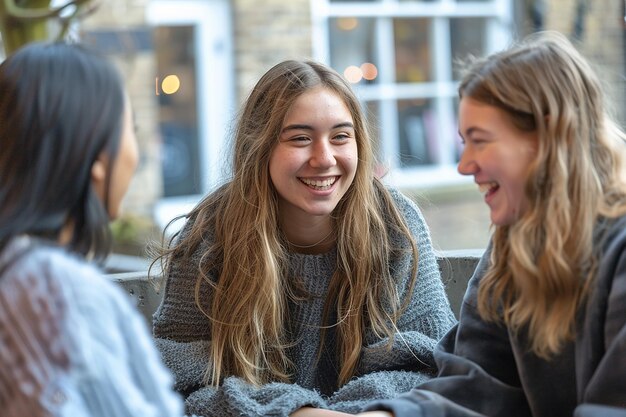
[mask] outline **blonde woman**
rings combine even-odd
[[[205,416],[242,415],[266,415],[285,416],[293,412],[326,415],[338,414],[330,410],[357,412],[366,399],[391,397],[428,378],[433,369],[432,348],[455,322],[440,278],[427,227],[416,205],[397,191],[386,189],[374,175],[374,155],[361,108],[348,84],[333,70],[314,62],[285,61],[271,68],[255,86],[245,104],[235,129],[232,180],[208,196],[188,216],[186,225],[167,254],[165,297],[154,317],[154,334],[166,364],[174,371],[177,388],[187,396],[187,411]]]
[[[539,33],[513,48],[472,63],[460,85],[459,127],[465,146],[458,168],[463,175],[473,175],[489,207],[495,231],[488,251],[478,266],[465,297],[458,326],[444,338],[435,352],[440,375],[396,400],[379,403],[370,408],[384,410],[363,414],[373,416],[536,416],[626,416],[626,223],[625,136],[608,118],[599,80],[583,57],[564,36],[554,33]]]

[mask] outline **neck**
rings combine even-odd
[[[281,226],[290,248],[296,252],[310,254],[317,254],[326,252],[332,248],[335,243],[336,237],[336,230],[332,227],[329,217],[321,221],[313,222],[307,225],[299,224],[282,224]]]
[[[74,230],[74,224],[72,221],[68,221],[68,223],[62,228],[60,232],[57,240],[60,245],[64,246],[68,244],[72,241],[72,238]]]

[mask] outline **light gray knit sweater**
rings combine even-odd
[[[307,291],[315,296],[290,305],[290,333],[298,342],[288,353],[296,368],[292,384],[272,383],[256,388],[235,377],[227,377],[218,389],[203,386],[202,379],[207,366],[209,353],[210,327],[208,320],[196,307],[194,293],[197,265],[173,263],[168,273],[163,302],[154,316],[154,331],[157,344],[165,363],[174,372],[176,388],[186,395],[187,412],[203,416],[285,416],[306,405],[346,412],[358,412],[368,401],[395,397],[429,378],[434,370],[432,351],[437,341],[456,323],[444,291],[427,227],[419,210],[413,202],[395,190],[390,191],[417,242],[419,255],[417,283],[408,308],[397,323],[398,331],[392,351],[378,348],[387,342],[375,336],[371,330],[366,331],[365,340],[357,376],[342,387],[337,386],[338,365],[333,332],[327,333],[324,353],[318,362],[317,357],[320,341],[320,327],[328,286],[336,265],[336,250],[319,255],[290,254],[290,271],[302,280]],[[397,283],[400,297],[406,293],[411,271],[411,257],[407,254],[389,267]],[[402,245],[402,237],[392,235],[391,240]],[[206,285],[201,298],[210,297]],[[196,262],[202,250],[202,246],[194,258]]]
[[[100,272],[84,260],[51,242],[23,235],[11,239],[0,253],[0,417],[174,417],[183,415],[183,402],[171,389],[172,378],[160,361],[145,322],[132,304],[128,296],[117,286],[102,277]]]

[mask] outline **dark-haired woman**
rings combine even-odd
[[[77,45],[40,43],[27,46],[5,60],[0,67],[0,240],[0,409],[3,417],[70,416],[145,417],[182,415],[182,402],[170,389],[171,377],[162,365],[141,317],[121,290],[101,277],[100,272],[86,262],[85,256],[103,258],[107,251],[109,238],[108,221],[116,217],[138,160],[138,154],[129,102],[118,73],[105,60]]]

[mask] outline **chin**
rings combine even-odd
[[[492,216],[491,220],[492,224],[496,226],[509,226],[513,225],[516,221],[511,219],[505,219],[493,218]]]
[[[510,222],[500,216],[496,215],[498,214],[491,213],[490,219],[492,224],[496,226],[506,226],[510,224]]]

